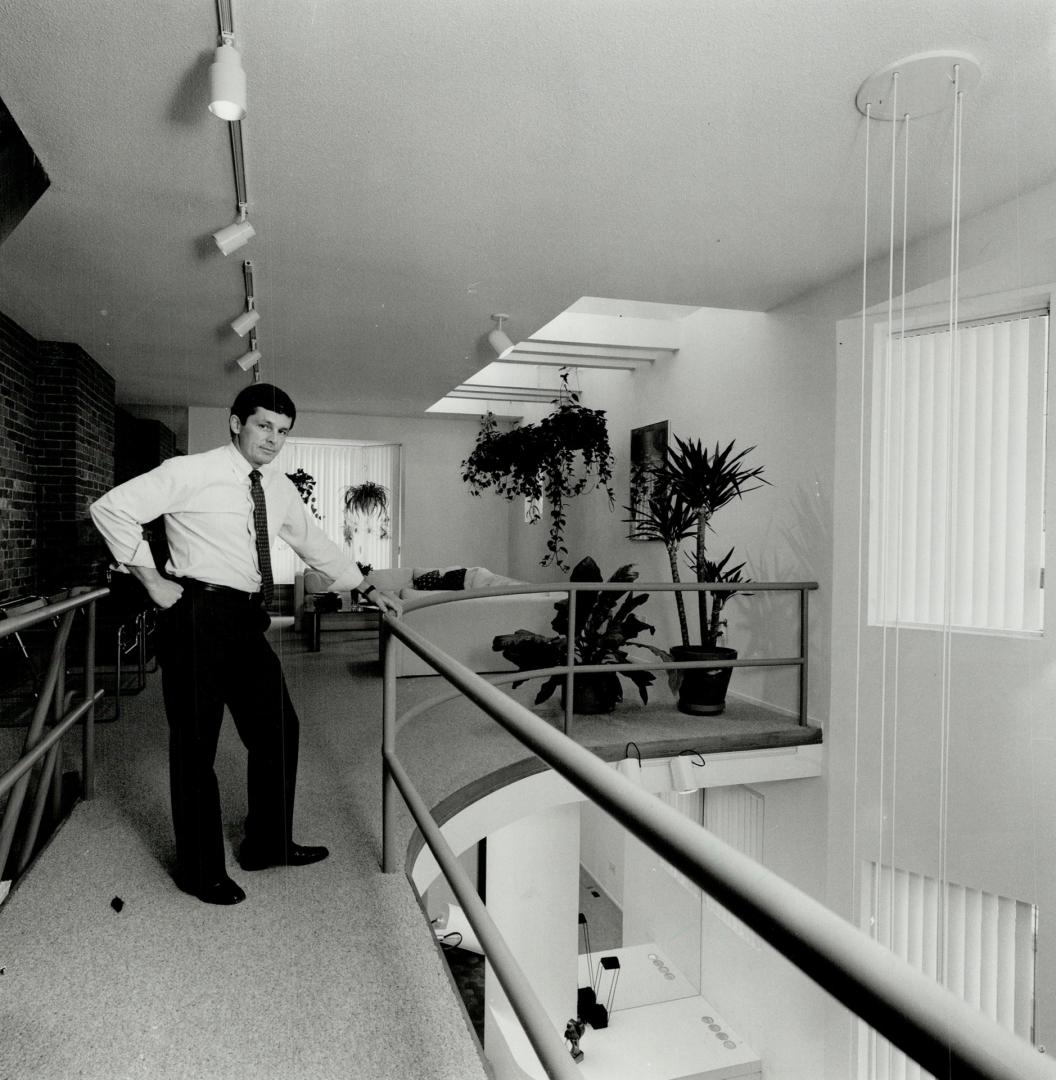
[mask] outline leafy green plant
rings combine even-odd
[[[715,513],[734,499],[770,482],[762,477],[764,466],[749,467],[746,461],[754,446],[735,453],[733,439],[723,449],[718,442],[712,452],[698,440],[683,440],[676,435],[663,463],[655,471],[659,497],[665,497],[680,506],[679,513],[691,512],[695,520],[691,535],[695,537],[695,550],[688,559],[699,583],[734,583],[746,580],[741,575],[744,563],[731,568],[732,548],[718,563],[708,559],[706,548],[708,531]],[[722,633],[722,610],[731,593],[700,591],[697,597],[702,646],[713,647]],[[683,644],[689,646],[687,629],[682,625]]]
[[[303,502],[307,505],[313,516],[318,520],[322,519],[318,509],[314,493],[316,479],[302,468],[298,468],[295,472],[286,474],[297,489]]]
[[[640,619],[636,612],[648,599],[648,594],[618,591],[584,591],[577,592],[574,637],[575,664],[614,664],[632,662],[627,649],[633,647],[644,648],[668,660],[668,655],[636,637],[644,631],[654,633],[654,627]],[[567,661],[567,647],[569,631],[568,600],[564,599],[554,605],[556,614],[551,624],[555,634],[547,636],[523,629],[494,638],[492,648],[523,671],[564,665]],[[652,672],[644,670],[599,675],[598,679],[608,710],[624,699],[619,674],[637,686],[643,705],[648,699],[648,687],[656,680]],[[604,578],[595,561],[588,556],[577,564],[569,578],[575,582],[602,582]],[[553,675],[543,682],[535,698],[536,705],[545,702],[566,682],[564,675]],[[619,568],[608,581],[631,584],[638,576],[631,563]],[[595,677],[588,674],[579,676],[576,681]]]
[[[635,507],[627,506],[623,507],[631,516],[625,519],[631,526],[631,539],[643,541],[661,541],[667,552],[672,581],[680,584],[679,555],[683,542],[694,535],[697,518],[694,509],[686,504],[677,493],[663,483],[662,477],[656,475],[657,469],[647,468],[641,471],[649,473],[649,497]],[[674,593],[683,645],[689,645],[689,634],[684,595],[680,590]]]
[[[462,463],[463,477],[474,496],[492,488],[509,501],[522,496],[534,503],[545,498],[549,504],[550,524],[547,553],[540,562],[544,567],[554,562],[565,570],[568,551],[563,538],[567,519],[565,502],[593,486],[605,489],[612,507],[615,497],[611,485],[614,465],[604,410],[593,410],[581,405],[577,393],[569,392],[554,401],[555,410],[537,423],[501,431],[493,414],[489,413],[483,418],[474,448]]]

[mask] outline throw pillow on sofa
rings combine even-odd
[[[465,587],[466,567],[443,570],[431,570],[422,572],[413,576],[412,580],[413,588],[424,591],[451,590],[463,590]]]

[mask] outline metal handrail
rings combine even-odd
[[[27,731],[22,752],[16,764],[0,777],[0,795],[9,795],[0,824],[0,871],[6,865],[25,800],[33,767],[44,759],[16,871],[19,875],[27,866],[36,842],[46,802],[50,797],[54,810],[59,805],[61,774],[56,768],[61,740],[76,723],[83,723],[82,752],[82,781],[84,797],[91,798],[94,793],[94,730],[95,708],[104,691],[95,687],[96,602],[110,593],[106,587],[82,591],[33,611],[0,621],[0,639],[59,618],[48,666]],[[65,690],[66,650],[75,614],[86,608],[87,619],[85,643],[84,688],[80,703],[74,704],[75,695]],[[44,732],[49,711],[52,715],[52,727]]]
[[[798,724],[806,725],[808,721],[809,613],[809,593],[818,589],[818,583],[813,581],[729,583],[681,582],[640,583],[636,582],[568,582],[479,588],[467,590],[440,591],[435,597],[417,597],[403,602],[404,612],[483,597],[562,592],[569,595],[568,626],[575,626],[576,596],[578,592],[718,592],[746,594],[760,592],[795,592],[799,594],[799,628],[800,650],[796,656],[770,658],[658,662],[653,660],[626,664],[584,665],[575,663],[575,636],[568,635],[565,666],[545,669],[526,669],[525,676],[535,678],[543,675],[566,674],[563,730],[567,735],[572,732],[574,674],[609,673],[636,670],[678,670],[765,667],[794,667],[798,669]]]
[[[591,753],[391,615],[383,615],[384,682],[383,727],[383,871],[390,873],[399,868],[395,846],[395,791],[410,797],[407,805],[482,943],[497,934],[468,878],[395,754],[395,654],[392,638],[398,639],[598,806],[721,903],[819,985],[932,1074],[978,1080],[1055,1080],[1056,1066],[1027,1043],[909,965],[829,909],[629,781]],[[507,956],[500,952],[492,965],[548,1075],[561,1080],[576,1075],[561,1039],[548,1017],[538,1018],[539,1003],[530,987],[523,991],[521,969],[508,970]]]

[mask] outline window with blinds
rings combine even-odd
[[[886,325],[875,330],[872,399],[868,614],[871,624],[937,626],[992,631],[1041,631],[1042,625],[1045,411],[1049,316],[1047,310],[961,324],[953,335],[947,327],[926,328],[888,336]]]
[[[911,965],[944,985],[990,1018],[1029,1041],[1033,1041],[1037,910],[1033,904],[950,883],[867,860],[861,865],[860,926]],[[917,1080],[931,1076],[866,1025],[860,1023],[858,1052],[859,1080]]]
[[[289,437],[278,462],[285,473],[291,474],[303,469],[315,482],[308,505],[320,528],[353,558],[376,569],[397,566],[399,562],[400,445]],[[385,514],[345,515],[344,496],[347,489],[366,481],[381,484],[388,491],[388,508]],[[273,552],[273,572],[277,583],[291,583],[305,565],[287,545],[279,541]]]

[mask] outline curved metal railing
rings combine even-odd
[[[998,1025],[818,902],[626,779],[586,749],[433,644],[403,621],[383,615],[383,870],[390,874],[399,868],[395,826],[396,794],[401,795],[472,927],[549,1078],[571,1080],[580,1075],[557,1031],[430,811],[396,754],[396,640],[412,650],[467,698],[613,818],[717,900],[823,988],[927,1070],[939,1076],[985,1080],[1056,1080],[1056,1066],[1018,1036]],[[574,625],[574,592],[605,587],[594,583],[501,590],[508,592],[569,591],[570,625]],[[646,664],[649,668],[751,666],[745,661]],[[447,597],[407,603],[406,611],[451,599]],[[570,708],[572,675],[571,651],[565,704]],[[782,587],[808,590],[814,583],[799,583]],[[495,595],[495,590],[474,590],[472,595]],[[805,667],[805,657],[785,659]],[[807,641],[804,601],[803,652]]]

